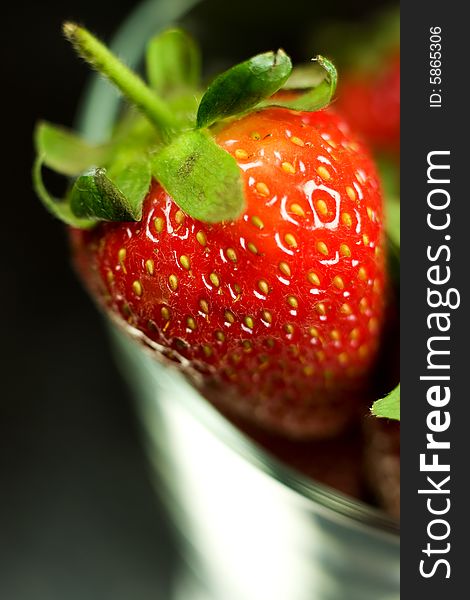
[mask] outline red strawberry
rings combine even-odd
[[[331,112],[297,113],[276,107],[256,112],[226,126],[216,134],[217,142],[234,156],[243,172],[247,210],[236,222],[207,225],[185,215],[157,183],[145,201],[142,222],[129,224],[102,224],[89,232],[76,232],[75,248],[82,273],[108,307],[152,340],[190,360],[193,367],[224,379],[224,396],[217,392],[217,401],[271,427],[297,435],[330,435],[342,427],[356,407],[375,353],[382,314],[384,267],[382,253],[381,198],[374,168],[365,150],[351,139],[344,121]]]
[[[128,331],[189,371],[202,374],[202,391],[221,407],[290,437],[329,437],[344,428],[367,400],[368,384],[377,349],[382,320],[385,273],[383,250],[382,200],[376,171],[366,150],[351,135],[344,119],[328,109],[311,112],[274,107],[254,111],[240,118],[222,122],[209,130],[221,161],[231,154],[244,195],[246,206],[238,218],[208,223],[187,214],[155,180],[143,202],[141,218],[137,222],[101,223],[88,230],[74,229],[72,237],[77,267],[94,296]],[[160,156],[158,177],[178,194],[180,181],[207,167],[208,177],[224,165],[217,159],[197,162],[210,138],[197,137],[197,146],[179,163],[179,158],[193,138],[182,135],[185,144],[167,146]],[[198,122],[212,123],[210,100],[215,97],[219,116],[230,116],[222,101],[231,106],[232,96],[223,96],[227,78],[226,73],[207,90],[198,112]],[[81,179],[78,186],[79,216],[83,216],[83,190],[89,179]],[[206,198],[195,188],[189,188],[196,206]],[[227,73],[230,85],[238,74],[240,65]],[[99,173],[93,181],[92,200],[100,184]],[[285,55],[277,55],[272,65],[278,66]]]
[[[372,72],[368,70],[351,72],[344,77],[339,88],[337,107],[346,116],[354,130],[361,135],[375,148],[398,154],[400,142],[400,58],[399,53],[394,53],[383,59],[381,66]]]

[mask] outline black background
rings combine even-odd
[[[10,0],[2,10],[1,54],[2,108],[1,136],[0,299],[1,362],[0,405],[0,598],[10,600],[128,600],[168,599],[175,553],[169,530],[151,485],[130,396],[112,362],[100,317],[70,269],[65,228],[48,215],[33,194],[30,173],[33,158],[32,135],[34,123],[40,118],[72,126],[88,69],[74,55],[60,34],[61,23],[67,19],[82,21],[107,41],[135,3],[128,0],[101,1],[91,0],[28,2]],[[304,58],[297,27],[325,11],[356,19],[379,3],[369,1],[325,3],[314,9],[311,2],[290,1],[288,8],[270,3],[270,17],[285,26],[267,27],[265,6],[243,0],[236,3],[206,1],[213,16],[205,22],[206,54],[228,48],[237,59],[279,44],[294,50],[292,55]],[[243,20],[247,33],[241,38],[236,24]]]
[[[71,126],[89,70],[75,56],[60,34],[63,19],[80,20],[108,39],[135,3],[127,0],[108,2],[85,1],[19,2],[6,3],[7,19],[2,15],[2,155],[1,280],[1,353],[2,372],[0,410],[0,598],[7,600],[166,599],[174,551],[162,513],[152,489],[129,396],[111,360],[99,315],[76,279],[70,266],[64,227],[48,215],[33,194],[30,173],[33,156],[32,130],[39,117]]]

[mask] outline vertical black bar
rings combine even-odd
[[[467,538],[470,532],[469,461],[470,364],[469,359],[470,324],[466,312],[470,274],[470,203],[468,178],[470,174],[470,131],[468,115],[468,42],[470,35],[464,13],[465,3],[433,0],[422,3],[409,1],[401,2],[402,92],[401,149],[402,265],[401,281],[402,335],[402,538],[401,547],[402,599],[411,600],[422,597],[428,600],[466,597],[469,576]],[[449,378],[436,380],[420,378],[437,376]],[[426,456],[420,469],[420,454]],[[430,163],[437,166],[427,173]],[[435,290],[428,299],[428,290]]]

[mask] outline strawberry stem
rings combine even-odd
[[[71,22],[66,22],[63,26],[63,32],[80,56],[95,69],[107,78],[121,91],[125,98],[135,104],[157,129],[164,141],[168,142],[171,138],[171,131],[173,127],[173,119],[172,114],[165,102],[161,99],[145,84],[143,80],[125,65],[102,43],[87,30]]]

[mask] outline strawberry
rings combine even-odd
[[[147,120],[131,114],[109,145],[91,148],[94,160],[101,159],[108,164],[78,176],[64,203],[53,202],[40,180],[40,161],[36,168],[36,187],[47,207],[72,226],[71,237],[76,267],[96,300],[129,333],[155,351],[156,357],[176,362],[215,405],[280,434],[296,438],[321,438],[337,434],[364,408],[383,319],[385,275],[382,198],[376,170],[365,147],[354,139],[344,118],[326,106],[334,91],[337,76],[330,62],[318,57],[326,76],[317,88],[288,100],[272,95],[286,83],[291,71],[290,59],[281,51],[257,56],[216,77],[197,107],[196,126],[187,126],[194,94],[188,94],[185,78],[194,70],[182,67],[174,85],[175,70],[153,72],[154,90],[163,91],[172,84],[167,104],[142,85],[87,31],[69,24],[65,32],[85,58],[104,73],[139,106]],[[40,160],[69,174],[82,166],[83,154],[72,156],[72,136],[44,125],[37,133]],[[186,58],[191,44],[181,33],[170,32],[155,40],[149,50],[177,47]],[[57,151],[69,147],[67,166]],[[73,138],[82,151],[84,142]]]
[[[399,151],[400,137],[400,57],[398,52],[393,52],[382,59],[380,66],[375,68],[373,72],[357,70],[349,72],[343,79],[339,91],[337,107],[348,119],[353,129],[359,133],[375,148],[379,150],[384,150],[396,155]]]

